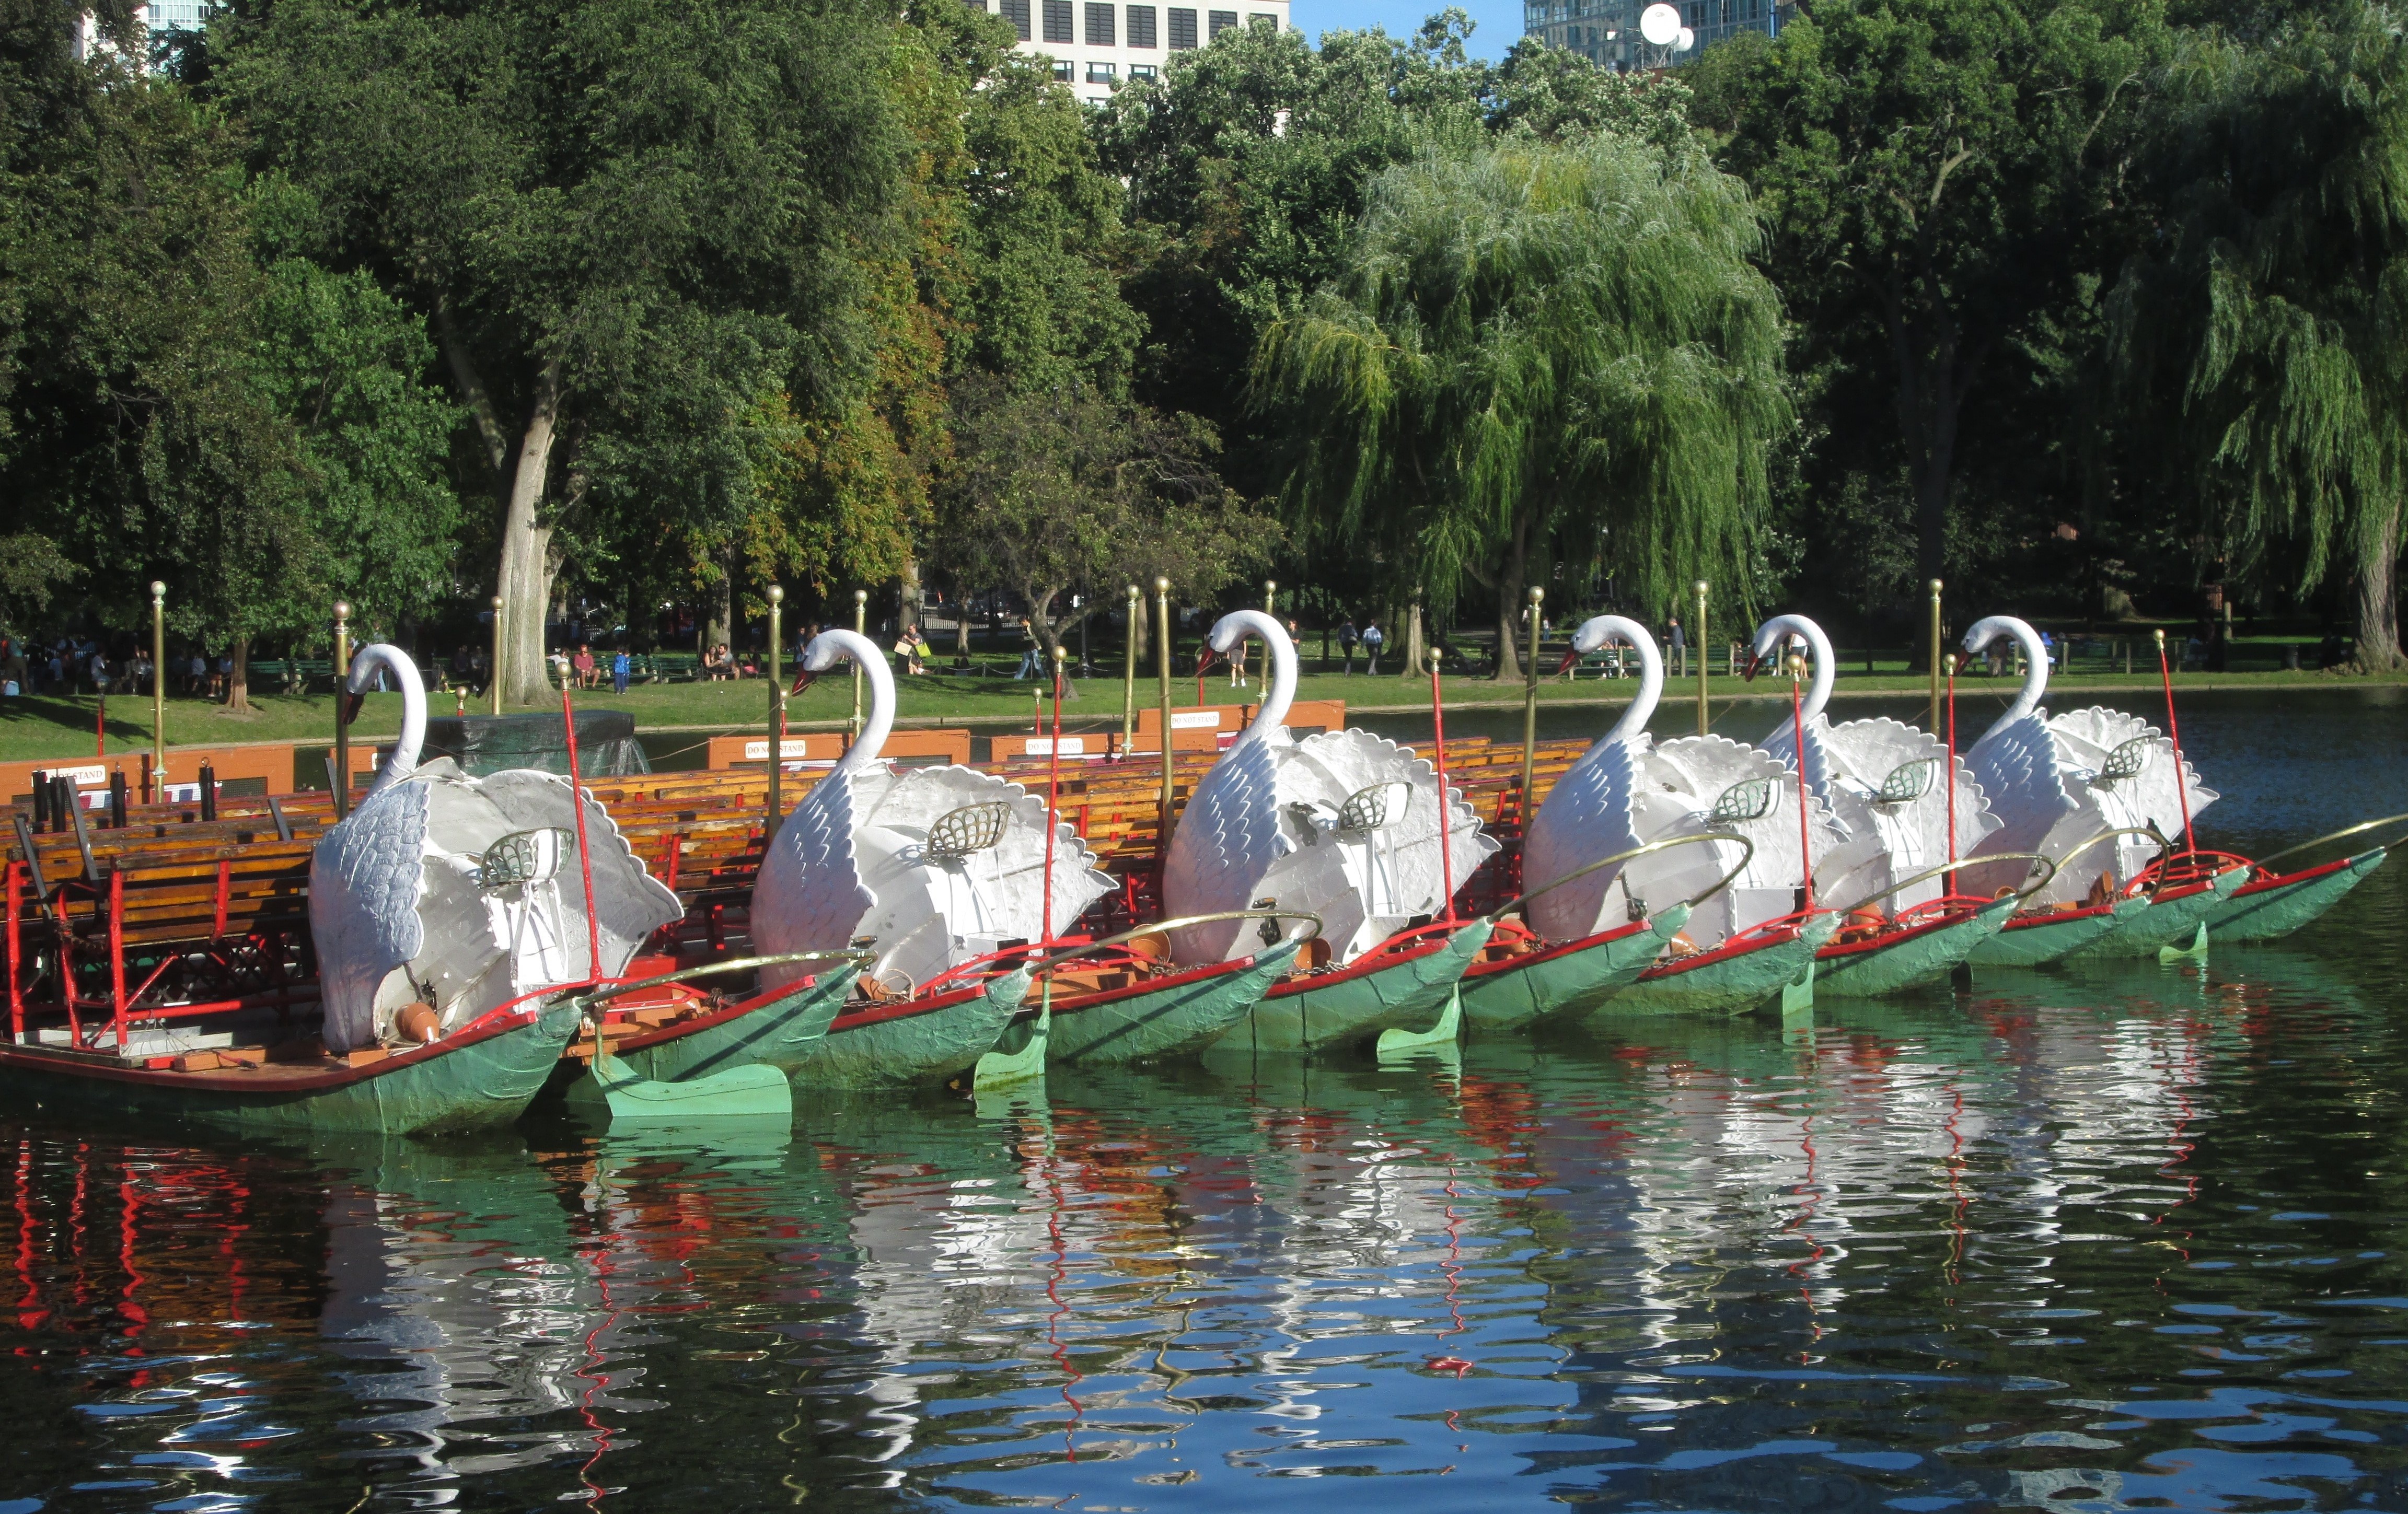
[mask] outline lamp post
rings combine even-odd
[[[504,599],[498,594],[490,599],[493,617],[493,649],[489,670],[489,693],[492,715],[498,716],[503,713],[502,669],[502,656],[504,641]]]
[[[348,719],[346,678],[350,652],[348,622],[351,607],[347,602],[337,601],[333,607],[335,621],[334,656],[336,716],[336,758],[333,778],[333,808],[338,822],[348,815],[348,793],[350,784]]]
[[[1173,833],[1174,768],[1172,731],[1170,613],[1168,602],[1169,578],[1158,576],[1154,582],[1156,593],[1156,636],[1161,756],[1157,862],[1166,862]]]
[[[1709,585],[1705,579],[1695,581],[1695,643],[1698,655],[1698,689],[1697,693],[1698,733],[1701,736],[1709,734],[1709,665],[1708,618]]]
[[[1520,796],[1522,830],[1526,835],[1530,816],[1535,766],[1534,761],[1536,709],[1538,697],[1541,616],[1544,591],[1541,586],[1532,585],[1527,589],[1528,652],[1526,668],[1526,698],[1522,772]]]
[[[1941,661],[1942,653],[1942,580],[1935,578],[1928,581],[1929,604],[1929,729],[1935,732],[1941,730],[1942,715],[1942,678]]]
[[[781,792],[784,693],[780,666],[783,587],[772,584],[767,590],[769,628],[767,663],[768,702],[768,764],[765,842],[775,834],[782,819]]]
[[[166,771],[165,730],[165,702],[164,581],[153,580],[150,584],[153,622],[152,650],[153,716],[154,730],[151,792],[146,798],[164,801],[166,795]]]
[[[855,661],[853,671],[853,709],[850,726],[851,736],[857,740],[863,727],[863,675],[859,663]],[[858,635],[866,633],[866,604],[867,596],[866,590],[854,591],[855,613],[853,631]]]
[[[1126,586],[1126,609],[1125,643],[1124,713],[1121,750],[1124,757],[1127,755],[1133,739],[1134,724],[1134,682],[1137,660],[1137,636],[1143,613],[1141,591],[1136,584]]]

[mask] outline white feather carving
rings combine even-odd
[[[1249,633],[1265,641],[1271,673],[1256,719],[1198,784],[1178,823],[1162,883],[1166,908],[1174,917],[1247,909],[1263,900],[1319,916],[1335,962],[1350,962],[1418,917],[1444,909],[1448,869],[1457,889],[1498,849],[1455,788],[1446,792],[1446,859],[1440,854],[1439,788],[1433,764],[1391,740],[1354,729],[1294,740],[1283,726],[1296,684],[1296,657],[1283,628],[1261,611],[1238,611],[1220,620],[1210,636],[1215,651],[1228,653]],[[1260,950],[1257,925],[1226,921],[1173,933],[1171,956],[1183,965],[1223,961]],[[1353,827],[1345,811],[1351,798],[1392,785],[1392,802],[1380,808],[1381,825]]]
[[[865,670],[870,692],[864,731],[841,762],[807,793],[772,839],[754,891],[751,924],[755,944],[769,953],[841,949],[864,937],[874,940],[878,957],[870,971],[884,984],[905,992],[1009,940],[1035,941],[1044,938],[1045,801],[1022,786],[959,765],[896,771],[878,760],[893,717],[893,676],[874,645],[851,632],[830,631],[814,639],[805,653],[805,669],[818,673],[849,657]],[[1055,821],[1051,934],[1060,934],[1112,885],[1074,829]],[[959,858],[928,852],[929,830],[950,813],[988,803],[1006,807],[998,839]],[[771,983],[789,981],[804,968],[765,969]]]

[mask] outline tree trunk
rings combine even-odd
[[[1498,680],[1519,681],[1523,678],[1517,633],[1521,623],[1521,612],[1528,605],[1524,590],[1528,571],[1529,546],[1534,524],[1527,511],[1518,512],[1501,572],[1496,583],[1498,653],[1494,677]]]
[[[559,365],[556,360],[544,367],[531,416],[521,443],[505,517],[498,591],[506,605],[502,667],[497,669],[506,700],[523,707],[549,703],[552,689],[544,669],[545,628],[552,587],[552,526],[544,521],[542,508],[557,422]]]
[[[2363,673],[2386,672],[2399,668],[2405,661],[2399,644],[2396,578],[2398,517],[2396,507],[2389,515],[2379,536],[2380,546],[2366,554],[2358,573],[2358,623],[2355,664]]]
[[[251,641],[249,636],[239,636],[233,639],[231,650],[231,671],[227,684],[225,709],[235,713],[251,713],[254,709],[248,699],[248,662]]]
[[[1425,652],[1423,603],[1416,597],[1410,606],[1402,656],[1403,665],[1398,676],[1410,679],[1419,674],[1426,674]]]
[[[705,629],[705,650],[725,644],[733,651],[733,595],[734,562],[732,551],[720,564],[721,575],[715,588]]]
[[[923,587],[920,563],[916,555],[907,554],[901,566],[896,625],[897,639],[920,625]]]

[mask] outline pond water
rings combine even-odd
[[[7,1255],[0,1509],[713,1507],[1040,1507],[1086,1511],[1252,1508],[1328,1500],[1394,1512],[1574,1503],[1639,1509],[2408,1509],[2408,1217],[2401,1204],[2408,1046],[2400,1025],[2408,875],[2396,862],[2306,933],[2190,965],[1982,973],[1971,986],[1794,1020],[1626,1021],[1578,1034],[1470,1043],[1457,1064],[1219,1064],[1053,1080],[1016,1105],[939,1099],[806,1106],[790,1137],[596,1139],[542,1125],[472,1145],[242,1146],[0,1118],[0,1247]],[[2408,701],[2386,693],[2196,699],[2184,734],[2221,800],[2202,839],[2257,852],[2408,805]]]

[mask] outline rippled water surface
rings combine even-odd
[[[2400,1179],[2408,1051],[2398,1025],[2408,878],[2396,862],[2317,926],[2277,947],[2215,950],[2210,965],[1982,974],[1970,988],[1793,1021],[1623,1021],[1583,1035],[1472,1044],[1454,1064],[1236,1065],[1066,1078],[1018,1106],[893,1102],[808,1107],[790,1137],[617,1140],[541,1128],[472,1145],[222,1146],[0,1119],[0,1247],[7,1255],[0,1510],[532,1508],[584,1500],[634,1508],[866,1508],[925,1503],[1146,1511],[1338,1501],[1398,1511],[1578,1502],[1641,1509],[2408,1508],[2408,1253]],[[2222,801],[2203,838],[2257,851],[2408,804],[2408,703],[2382,695],[2199,699],[2184,732]]]

